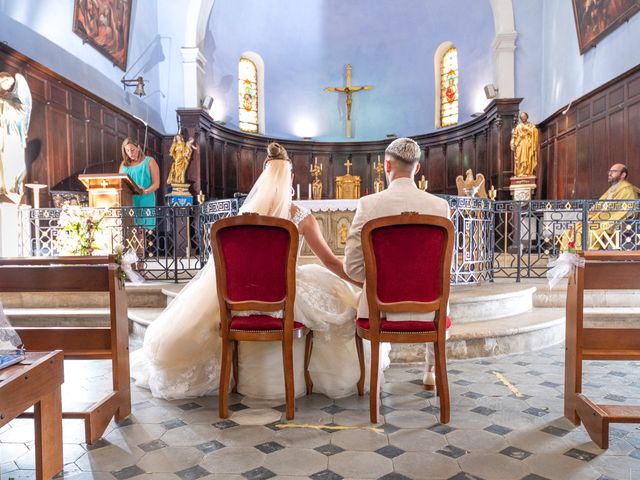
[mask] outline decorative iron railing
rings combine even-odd
[[[628,201],[605,201],[589,200],[513,202],[464,197],[444,196],[451,208],[451,219],[455,227],[454,250],[451,271],[451,284],[470,284],[491,281],[495,278],[511,278],[515,280],[543,277],[546,273],[548,261],[567,248],[569,241],[575,241],[577,248],[611,250],[640,250],[640,200]],[[140,260],[136,267],[148,279],[178,280],[192,278],[202,267],[210,252],[209,229],[216,220],[238,214],[241,199],[234,198],[207,202],[200,206],[139,208],[129,207],[109,209],[103,221],[109,230],[111,246],[121,245],[136,252]],[[35,209],[22,209],[20,250],[24,256],[51,256],[57,254],[56,241],[60,227],[60,209],[49,208]],[[155,222],[152,229],[148,224],[149,220]]]

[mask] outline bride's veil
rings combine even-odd
[[[288,219],[290,215],[292,200],[292,192],[291,163],[284,148],[276,143],[270,143],[267,150],[268,154],[263,171],[256,181],[239,211],[240,214],[248,212]]]

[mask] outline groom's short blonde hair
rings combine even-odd
[[[395,140],[386,148],[385,153],[390,155],[396,159],[408,164],[413,164],[419,161],[421,153],[419,145],[412,139],[404,137],[405,138],[399,138]]]

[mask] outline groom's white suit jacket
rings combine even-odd
[[[350,228],[345,248],[344,265],[345,271],[348,276],[357,281],[364,282],[365,278],[364,258],[361,243],[361,232],[365,223],[373,219],[402,213],[408,211],[445,217],[449,218],[449,206],[445,200],[418,189],[413,180],[409,178],[400,178],[391,182],[387,189],[379,193],[366,196],[359,200],[356,212]],[[358,309],[358,318],[368,318],[368,306],[365,287],[360,298]]]

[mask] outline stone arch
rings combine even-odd
[[[203,52],[205,36],[209,18],[215,0],[189,0],[186,16],[184,44],[181,50],[183,62],[183,74],[184,108],[200,108],[204,93],[204,68],[206,61]]]

